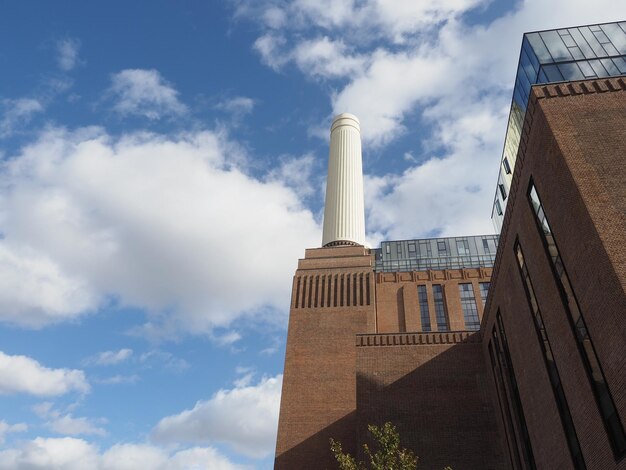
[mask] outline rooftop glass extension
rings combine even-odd
[[[492,267],[495,259],[498,243],[498,235],[484,235],[482,236],[475,236],[388,241],[381,242],[381,247],[371,251],[375,254],[375,272],[420,271],[431,269],[453,269],[487,267]]]
[[[626,75],[626,21],[526,33],[523,37],[512,100],[510,113],[492,211],[492,219],[496,232],[500,232],[507,204],[507,197],[509,192],[531,87],[540,84]]]

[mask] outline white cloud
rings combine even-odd
[[[161,367],[176,372],[181,372],[189,367],[189,363],[183,359],[175,356],[170,352],[158,350],[153,350],[143,353],[139,357],[139,361],[145,368]]]
[[[20,127],[28,123],[35,114],[43,111],[44,107],[40,100],[32,98],[19,98],[17,99],[8,99],[0,100],[0,138],[5,138],[11,135]]]
[[[255,100],[249,97],[241,96],[238,96],[222,101],[216,106],[216,108],[227,112],[231,114],[236,117],[240,117],[247,114],[251,113],[255,105]]]
[[[140,376],[135,374],[129,375],[122,375],[118,374],[113,376],[102,378],[92,380],[100,384],[112,385],[128,383],[130,384],[135,383],[140,380]]]
[[[86,417],[74,417],[70,414],[66,414],[53,419],[48,422],[47,425],[51,430],[59,434],[72,436],[83,435],[91,435],[104,436],[108,434],[105,429],[99,426],[90,419]]]
[[[85,359],[82,363],[89,365],[111,365],[118,364],[127,360],[133,355],[133,350],[128,348],[123,348],[117,351],[106,351],[100,352],[95,355]]]
[[[133,69],[127,69],[113,75],[110,92],[114,97],[115,101],[113,109],[122,116],[131,115],[138,115],[154,120],[169,116],[178,116],[187,113],[187,107],[179,101],[177,92],[160,74],[157,70]]]
[[[16,447],[0,451],[0,469],[13,470],[81,470],[85,469],[102,470],[121,470],[142,468],[148,470],[186,470],[190,469],[207,470],[235,470],[244,468],[231,462],[216,450],[209,447],[203,448],[197,447],[171,452],[147,444],[116,444],[104,452],[100,452],[97,446],[82,439],[68,437],[60,438],[46,438],[38,437],[30,441],[25,441]]]
[[[354,55],[350,53],[343,41],[339,40],[334,41],[325,36],[313,39],[302,41],[294,48],[293,55],[295,61],[299,68],[305,73],[311,76],[324,78],[341,77],[348,77],[361,74],[366,64],[366,57],[361,55]]]
[[[191,133],[172,138],[151,134],[133,134],[115,140],[99,129],[82,129],[72,132],[52,128],[10,160],[0,171],[0,229],[5,236],[0,242],[0,259],[7,259],[0,291],[0,320],[31,327],[75,318],[106,303],[108,298],[147,310],[150,316],[141,334],[161,335],[179,331],[209,333],[216,327],[226,327],[239,317],[259,308],[285,312],[289,301],[291,274],[305,247],[318,245],[319,228],[311,212],[303,206],[300,196],[279,177],[257,179],[236,164],[246,159],[240,148],[222,134],[209,131]],[[266,249],[280,243],[280,250]]]
[[[58,434],[73,436],[82,435],[90,435],[107,436],[106,430],[98,426],[95,422],[103,423],[107,421],[104,419],[95,420],[85,417],[73,417],[71,413],[64,413],[54,408],[52,402],[42,402],[32,407],[33,412],[46,421],[45,426],[54,432]],[[73,404],[70,408],[76,407]]]
[[[24,423],[10,424],[3,420],[0,420],[0,444],[4,444],[6,435],[11,433],[15,433],[24,432],[28,430],[28,426]]]
[[[245,380],[239,380],[239,385],[229,390],[219,390],[210,400],[197,402],[192,409],[162,419],[153,430],[152,435],[156,441],[168,443],[187,443],[202,444],[216,442],[222,442],[231,445],[235,451],[256,458],[269,455],[274,451],[281,391],[282,375],[270,378],[263,378],[257,385],[249,385],[250,377],[244,376]]]
[[[40,396],[48,396],[61,395],[73,391],[84,393],[88,392],[90,388],[83,371],[71,369],[53,369],[43,366],[35,360],[26,356],[17,355],[13,356],[0,352],[0,393],[6,394],[25,393]]]
[[[69,71],[73,69],[78,62],[78,55],[80,47],[80,41],[74,38],[66,38],[57,42],[57,61],[60,68],[65,71]]]

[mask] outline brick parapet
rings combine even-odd
[[[479,332],[463,331],[456,331],[452,332],[414,333],[363,334],[356,334],[356,347],[363,347],[390,346],[425,345],[450,344],[473,343],[480,343],[481,340]]]

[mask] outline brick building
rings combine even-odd
[[[327,192],[326,203],[335,219],[328,228],[325,212],[325,247],[307,250],[294,275],[275,465],[277,469],[336,468],[328,443],[330,436],[341,441],[347,451],[357,455],[368,424],[392,421],[401,433],[402,445],[415,450],[424,469],[440,469],[449,464],[455,469],[626,469],[626,193],[626,77],[596,77],[586,80],[571,80],[562,73],[560,83],[539,83],[544,65],[559,68],[560,63],[528,60],[527,46],[538,48],[537,37],[550,54],[559,39],[575,59],[574,43],[580,33],[596,57],[573,60],[580,71],[587,70],[580,63],[602,64],[605,56],[615,64],[626,55],[626,22],[525,35],[519,71],[535,70],[535,84],[527,87],[521,124],[510,118],[494,209],[503,209],[496,223],[501,235],[383,242],[378,250],[362,247],[358,208],[350,191]],[[360,143],[353,144],[359,121],[343,114],[332,128],[329,184],[359,189]],[[621,55],[602,56],[587,35],[592,34],[603,48],[609,39]],[[349,126],[351,144],[342,145],[342,126]],[[340,164],[330,178],[333,163],[359,160],[359,164]],[[517,126],[518,138],[510,140],[511,125]]]

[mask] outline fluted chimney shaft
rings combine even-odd
[[[364,203],[362,163],[360,129],[360,124],[356,116],[346,113],[335,116],[331,127],[329,161],[324,216],[322,246],[347,245],[365,245]]]

